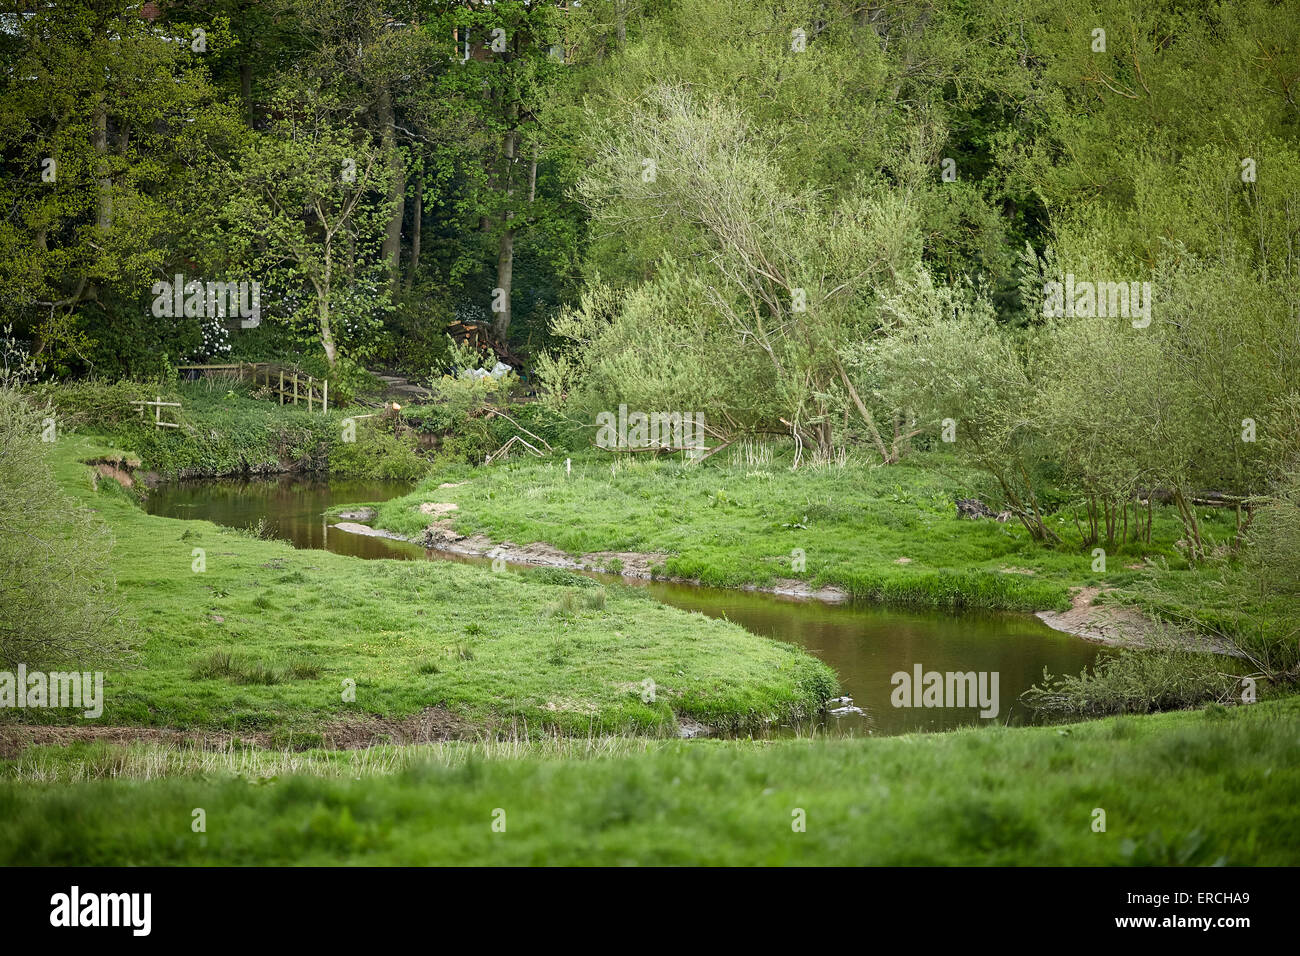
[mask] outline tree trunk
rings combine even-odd
[[[536,182],[539,153],[539,144],[534,141],[532,156],[529,169],[529,180],[528,201],[530,205],[535,202],[536,190]]]
[[[407,274],[404,283],[404,292],[409,293],[413,286],[420,261],[423,206],[422,197],[422,184],[417,181],[414,200],[413,221],[413,230],[411,246],[411,256]]]
[[[337,348],[332,333],[329,301],[329,297],[327,293],[318,292],[318,305],[321,342],[329,365],[331,369],[335,369],[337,358]]]
[[[507,227],[502,232],[499,242],[497,269],[497,287],[502,291],[494,294],[494,298],[499,294],[502,308],[494,312],[493,321],[493,328],[502,345],[506,343],[511,320],[511,292],[512,282],[514,229]]]
[[[95,105],[93,120],[92,145],[98,157],[98,181],[99,197],[97,223],[101,232],[110,232],[112,227],[112,207],[111,178],[108,174],[107,155],[108,148],[107,135],[107,117],[105,107],[102,100]]]
[[[1189,560],[1194,563],[1205,557],[1206,553],[1195,510],[1195,502],[1189,502],[1180,485],[1174,488],[1174,502],[1180,514],[1188,547]]]
[[[331,326],[330,294],[332,271],[331,246],[327,239],[325,246],[325,265],[323,277],[319,278],[314,275],[308,275],[316,294],[318,305],[318,320],[321,343],[331,370],[335,368],[337,359],[337,348]]]
[[[401,154],[396,145],[395,117],[391,96],[386,89],[380,93],[377,110],[383,144],[392,174],[389,196],[392,207],[380,255],[388,263],[390,275],[390,289],[394,299],[398,296],[401,270],[400,260],[401,230],[404,214],[405,182],[404,167]]]
[[[884,464],[892,464],[891,454],[886,448],[872,415],[865,405],[842,365],[837,361],[837,370],[853,402],[867,427],[868,435],[880,455]]]
[[[247,124],[251,129],[253,125],[254,113],[252,94],[253,66],[251,60],[247,59],[247,51],[244,58],[240,65],[240,84],[241,98],[244,108]]]
[[[493,310],[493,328],[501,344],[505,346],[511,321],[511,300],[513,265],[513,251],[515,231],[512,225],[514,214],[510,206],[513,196],[513,168],[516,152],[518,133],[510,129],[504,136],[504,159],[502,179],[507,205],[502,217],[502,229],[498,244],[497,279],[497,289],[494,293]],[[506,113],[512,122],[517,114],[512,107]]]

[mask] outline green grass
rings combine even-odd
[[[1300,790],[1300,697],[1273,702],[1050,728],[987,728],[945,734],[833,741],[602,743],[438,747],[363,757],[336,754],[298,755],[294,764],[188,757],[187,775],[153,780],[114,779],[70,784],[0,783],[0,864],[750,864],[1293,865],[1300,861],[1300,827],[1295,826]],[[119,757],[127,777],[147,759],[138,753]],[[44,757],[54,771],[88,755]],[[206,833],[190,829],[195,807],[206,812]],[[1105,811],[1106,832],[1093,832],[1096,809]],[[806,815],[806,833],[791,827],[799,809]],[[266,776],[283,765],[298,771],[292,776]],[[505,833],[491,829],[504,811]]]
[[[225,530],[210,523],[148,516],[111,481],[92,491],[89,471],[80,461],[112,452],[76,435],[59,442],[53,454],[57,478],[78,502],[94,508],[115,533],[112,561],[121,598],[138,627],[121,638],[130,651],[129,666],[106,669],[104,725],[131,724],[244,731],[302,730],[366,715],[401,718],[441,704],[477,727],[504,725],[571,732],[671,732],[679,715],[720,727],[740,727],[807,714],[838,690],[833,672],[799,648],[749,634],[737,625],[667,608],[628,588],[606,589],[577,575],[501,572],[448,562],[363,561]],[[65,712],[23,711],[23,720],[67,721]],[[654,700],[641,700],[645,680],[655,681]],[[344,681],[355,681],[355,702],[344,701]]]
[[[1154,568],[1137,582],[1112,598],[1139,606],[1149,614],[1182,625],[1195,626],[1235,642],[1268,669],[1295,672],[1297,640],[1300,635],[1300,598],[1293,583],[1277,579],[1269,570],[1249,566],[1238,557],[1217,560],[1180,573],[1166,573]]]
[[[169,386],[151,383],[85,381],[38,387],[34,392],[56,407],[61,426],[108,435],[116,444],[130,448],[148,469],[171,479],[308,471],[355,477],[413,480],[429,472],[429,462],[417,453],[413,439],[399,440],[371,419],[355,420],[355,441],[345,441],[344,420],[370,409],[332,407],[328,413],[308,412],[306,404],[281,406],[277,401],[254,397],[259,391],[248,382],[217,379]],[[164,421],[177,422],[180,428],[161,428],[140,418],[130,400],[154,398],[181,403],[181,408],[164,408]]]
[[[1143,554],[1166,557],[1173,568],[1186,566],[1172,549],[1181,527],[1168,509],[1157,509],[1152,545],[1111,549],[1105,573],[1092,572],[1092,549],[1046,547],[1032,541],[1019,523],[958,519],[953,500],[976,493],[982,480],[941,455],[929,453],[886,468],[860,464],[791,470],[778,464],[753,467],[719,457],[689,468],[675,461],[619,460],[612,475],[609,456],[577,459],[567,475],[563,460],[528,460],[476,469],[443,469],[413,493],[382,505],[376,525],[407,535],[417,535],[429,522],[417,507],[427,501],[456,503],[455,529],[521,544],[544,541],[572,554],[624,551],[662,554],[660,574],[722,587],[769,586],[777,578],[802,578],[816,585],[834,584],[865,600],[925,606],[1033,610],[1067,607],[1069,587],[1088,584],[1127,585],[1138,577],[1127,565],[1142,564]],[[1230,515],[1210,514],[1206,520],[1211,534],[1230,532]],[[1078,540],[1068,519],[1063,514],[1052,520],[1062,537]],[[793,570],[795,549],[803,550],[806,570]],[[442,482],[463,482],[458,488],[438,488]]]

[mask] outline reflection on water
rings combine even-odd
[[[333,530],[323,514],[330,507],[357,503],[380,502],[408,493],[412,487],[407,481],[337,480],[331,482],[296,476],[284,476],[272,479],[187,481],[162,485],[149,492],[146,506],[149,513],[171,517],[206,520],[228,527],[245,529],[257,527],[264,520],[267,534],[303,549],[325,549],[338,554],[369,558],[422,558],[425,551],[417,546]]]
[[[813,601],[793,601],[769,595],[659,583],[646,585],[658,599],[684,609],[727,618],[754,633],[799,644],[837,670],[843,689],[866,714],[826,718],[826,729],[857,733],[896,734],[919,730],[942,730],[982,722],[977,709],[892,707],[892,674],[904,670],[910,677],[917,663],[927,672],[995,672],[999,674],[999,722],[1023,723],[1029,715],[1016,698],[1042,677],[1044,666],[1054,673],[1075,673],[1095,660],[1100,647],[1053,630],[1031,615],[901,610],[862,604],[833,606]]]
[[[843,690],[864,713],[824,717],[817,725],[830,733],[895,734],[921,730],[942,730],[982,722],[977,708],[904,708],[891,706],[892,675],[922,665],[924,671],[995,672],[999,675],[999,722],[1023,723],[1029,716],[1016,698],[1042,676],[1044,667],[1054,673],[1075,673],[1096,660],[1100,647],[1054,631],[1030,615],[898,610],[865,605],[833,606],[814,601],[797,601],[766,594],[654,582],[642,583],[656,599],[682,609],[728,619],[755,633],[800,645],[837,670]],[[322,512],[335,505],[383,501],[409,491],[409,483],[386,481],[321,481],[289,476],[272,480],[184,482],[162,486],[149,493],[148,509],[152,514],[208,520],[231,527],[250,528],[264,519],[269,533],[300,548],[319,548],[363,558],[442,559],[446,556],[405,543],[333,530]]]

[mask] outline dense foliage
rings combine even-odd
[[[1300,205],[1299,26],[1290,3],[1103,0],[906,0],[603,0],[589,3],[299,0],[123,3],[26,3],[0,20],[0,209],[0,319],[12,322],[45,376],[168,377],[176,361],[263,357],[307,363],[353,384],[378,363],[404,366],[435,386],[435,406],[407,415],[410,432],[458,461],[478,464],[514,434],[572,447],[588,443],[597,414],[619,408],[704,412],[712,445],[777,435],[793,449],[793,466],[858,459],[891,467],[920,447],[943,447],[987,474],[998,498],[1038,541],[1078,547],[1150,544],[1153,503],[1170,502],[1181,522],[1180,555],[1195,566],[1221,558],[1279,567],[1298,520],[1286,480],[1300,465]],[[471,363],[444,336],[451,321],[474,325],[528,361],[521,374],[545,401],[503,420],[503,400],[443,376]],[[256,320],[214,312],[191,282],[257,283],[262,299]],[[322,461],[320,435],[287,429],[260,462]],[[254,418],[194,438],[194,455],[248,462],[235,433]],[[338,463],[398,456],[402,474],[419,470],[410,443],[338,448]],[[1236,514],[1231,539],[1206,533],[1205,506]]]

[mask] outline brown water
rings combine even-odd
[[[985,672],[999,675],[998,722],[1025,723],[1031,716],[1016,699],[1043,675],[1043,671],[1076,673],[1104,652],[1098,646],[1052,630],[1031,615],[903,610],[861,604],[829,605],[815,601],[799,601],[766,594],[654,582],[625,581],[645,588],[657,599],[672,606],[735,622],[753,633],[801,645],[836,670],[845,693],[864,714],[825,715],[815,725],[828,733],[889,735],[921,730],[943,730],[984,722],[977,707],[892,707],[893,674],[912,674],[919,663],[925,672]],[[406,543],[334,530],[322,512],[336,505],[379,502],[409,492],[408,483],[340,480],[331,482],[288,477],[270,480],[185,482],[161,486],[150,492],[147,508],[153,514],[205,520],[236,528],[256,527],[263,520],[271,534],[300,548],[315,548],[363,558],[444,559],[448,556]],[[609,575],[594,575],[606,581],[622,581]],[[460,559],[485,564],[487,559]]]

